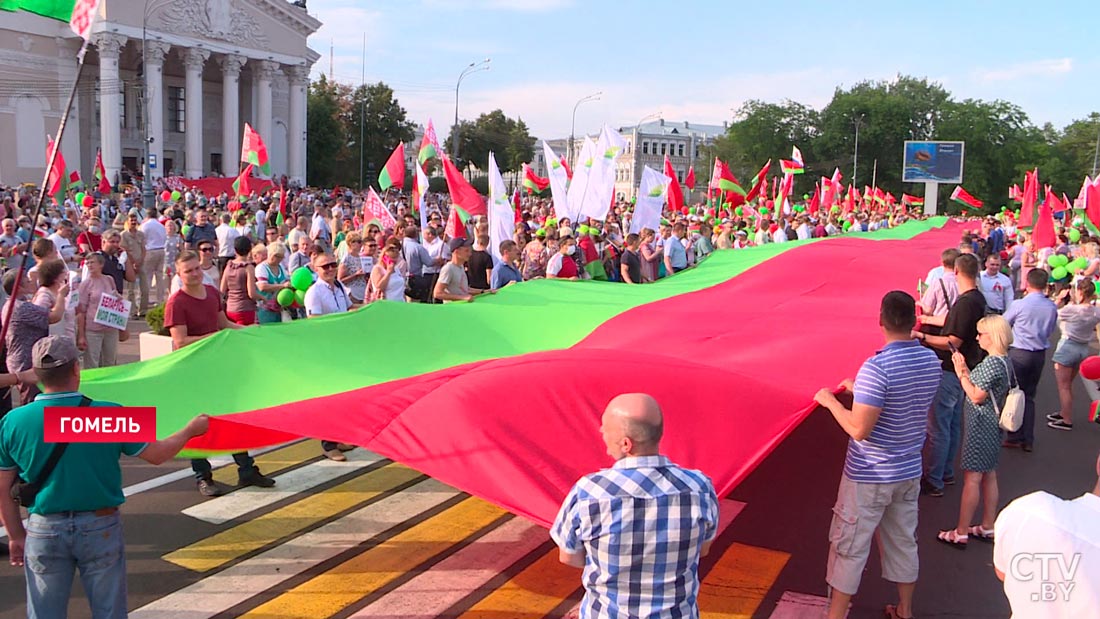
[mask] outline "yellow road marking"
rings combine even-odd
[[[255,458],[256,464],[265,475],[271,475],[321,455],[320,445],[317,441],[304,440],[261,455]],[[238,480],[238,471],[235,462],[214,471],[213,476],[217,482],[235,487]]]
[[[391,464],[366,474],[359,476],[319,493],[312,495],[165,555],[164,560],[197,572],[205,572],[261,549],[277,540],[299,532],[420,476],[418,472],[398,464]]]
[[[701,585],[699,597],[699,606],[702,619],[750,619],[777,578],[790,557],[788,553],[737,543],[733,543],[705,577]]]
[[[499,619],[504,616],[513,619],[541,619],[577,591],[581,587],[580,570],[566,566],[559,561],[559,550],[555,547],[500,587],[479,601],[462,615],[460,619]]]
[[[505,511],[480,499],[470,498],[425,521],[406,530],[248,612],[244,617],[259,619],[298,617],[327,617],[346,608],[468,537],[504,515]]]

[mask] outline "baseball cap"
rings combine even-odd
[[[449,249],[453,252],[464,247],[468,247],[472,246],[472,242],[467,238],[453,238],[449,243]]]
[[[36,342],[32,348],[32,367],[36,369],[50,369],[60,367],[72,362],[79,357],[79,352],[71,339],[58,336],[48,336]]]

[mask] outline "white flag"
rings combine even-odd
[[[659,230],[661,216],[667,197],[668,188],[672,179],[664,174],[645,166],[642,174],[639,193],[637,198],[629,233],[640,233],[644,227],[655,231]]]
[[[587,135],[579,156],[573,167],[573,177],[568,189],[568,217],[575,226],[581,215],[585,201],[594,198],[588,194],[592,191],[592,182],[597,156],[596,145]]]
[[[605,219],[614,195],[617,165],[617,159],[625,149],[627,143],[623,137],[616,131],[605,125],[596,145],[597,157],[592,175],[589,181],[590,185],[587,198],[583,203],[581,215],[601,221]]]
[[[549,180],[553,199],[554,217],[559,220],[568,217],[568,200],[567,196],[568,186],[568,173],[558,157],[544,140],[543,144],[544,156],[547,166]]]
[[[514,228],[514,212],[502,177],[495,159],[494,153],[490,151],[488,161],[489,199],[488,212],[490,237],[489,252],[498,262],[502,259],[499,248],[501,242],[511,239]]]

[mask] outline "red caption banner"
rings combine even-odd
[[[156,440],[156,407],[45,407],[44,412],[44,442],[49,443],[98,443],[121,442],[151,442]]]

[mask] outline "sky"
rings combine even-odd
[[[431,118],[443,140],[455,116],[455,84],[468,64],[491,58],[490,69],[467,75],[460,86],[459,117],[468,120],[498,108],[511,117],[523,117],[533,135],[546,139],[569,136],[574,106],[582,97],[601,91],[600,99],[578,106],[575,134],[596,133],[602,125],[632,126],[647,117],[710,124],[733,120],[735,109],[751,98],[777,103],[787,98],[822,109],[838,87],[847,88],[863,80],[888,80],[899,74],[924,77],[942,84],[957,99],[1004,99],[1020,105],[1036,125],[1051,122],[1058,128],[1100,109],[1100,61],[1095,1],[1059,0],[1045,3],[981,0],[898,2],[788,0],[782,3],[720,0],[308,0],[308,11],[325,24],[308,42],[323,57],[313,66],[313,78],[323,73],[350,85],[383,81],[392,87],[411,120],[422,124]]]

